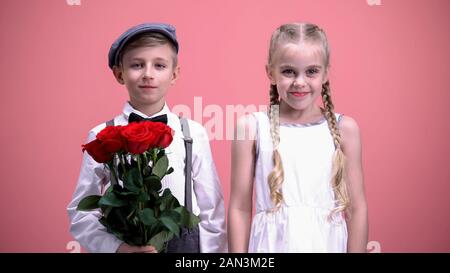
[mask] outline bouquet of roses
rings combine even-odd
[[[172,172],[173,168],[168,166],[169,162],[164,149],[173,141],[173,130],[162,122],[143,121],[138,123],[134,122],[124,126],[108,126],[96,135],[96,139],[82,146],[84,151],[91,155],[95,161],[104,164],[109,171],[111,184],[102,196],[93,195],[83,198],[76,209],[84,211],[100,209],[102,215],[99,220],[107,229],[111,233],[128,244],[138,246],[153,245],[159,253],[166,248],[166,242],[179,235],[181,228],[191,228],[199,224],[199,218],[180,205],[169,189],[162,190],[161,179]]]

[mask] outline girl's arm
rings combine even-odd
[[[251,224],[253,187],[255,159],[256,154],[255,149],[255,129],[256,123],[253,115],[248,115],[239,119],[237,122],[234,139],[232,143],[231,183],[231,188],[228,214],[228,236],[229,252],[247,252],[248,248]],[[246,132],[245,137],[242,136],[242,132]]]
[[[346,168],[349,197],[351,201],[350,210],[350,217],[347,217],[348,238],[347,247],[348,252],[367,252],[368,230],[368,219],[367,206],[364,187],[361,151],[361,141],[359,128],[355,120],[348,116],[344,116],[341,122],[340,128],[342,139],[342,148],[347,160],[347,170]]]

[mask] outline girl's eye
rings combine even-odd
[[[284,69],[283,71],[282,69],[282,74],[289,76],[291,76],[295,75],[295,71],[292,69]]]

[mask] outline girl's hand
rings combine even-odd
[[[150,245],[148,246],[132,246],[128,244],[124,243],[122,243],[117,250],[116,253],[157,253],[157,252],[156,248]]]

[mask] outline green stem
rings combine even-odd
[[[147,245],[148,238],[147,235],[147,228],[144,224],[144,244]]]
[[[145,164],[143,165],[148,166],[149,161],[148,163],[147,153],[145,151],[143,155],[144,157],[145,162],[144,160],[144,162]]]
[[[143,168],[147,167],[145,165],[146,160],[145,153],[143,155],[137,155],[137,160],[139,173],[142,175],[143,175]],[[147,228],[145,224],[142,224],[144,239],[143,245],[147,245]],[[145,206],[144,202],[139,202],[140,209],[143,210],[144,210]],[[142,186],[144,187],[144,191],[146,191],[145,188],[145,184]],[[143,160],[144,160],[144,162],[140,162]]]
[[[153,166],[156,162],[157,156],[157,149],[153,149],[152,152],[152,160]]]
[[[142,173],[141,162],[141,156],[139,155],[137,155],[136,159],[138,166],[139,173]]]
[[[118,182],[117,174],[116,174],[114,166],[115,166],[114,161],[113,159],[113,162],[109,162],[108,165],[108,166],[110,170],[111,176],[112,176],[114,181],[111,181],[111,184],[119,183]]]
[[[126,171],[125,164],[125,153],[124,155],[123,153],[119,155],[120,160],[121,164],[120,164],[122,168],[124,175]]]

